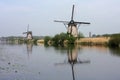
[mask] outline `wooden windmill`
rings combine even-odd
[[[29,25],[28,23],[27,30],[26,32],[23,32],[23,34],[27,34],[26,38],[29,40],[33,39],[32,32],[33,31],[29,31]]]
[[[88,22],[81,22],[75,21],[73,20],[74,14],[74,4],[72,8],[72,13],[71,20],[69,21],[60,21],[56,20],[53,22],[60,22],[64,24],[67,29],[67,33],[70,35],[73,35],[74,37],[78,37],[78,29],[80,24],[91,24]]]

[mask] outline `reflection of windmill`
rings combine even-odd
[[[74,12],[74,6],[73,4],[72,11],[71,21],[59,21],[55,20],[55,22],[60,22],[64,24],[67,29],[67,33],[74,36],[74,37],[78,37],[78,29],[80,24],[91,24],[88,22],[78,22],[73,20]],[[67,26],[68,24],[68,28]]]
[[[23,32],[23,34],[27,34],[26,38],[29,39],[27,40],[33,39],[32,32],[33,31],[29,31],[29,23],[27,27],[27,32]]]
[[[73,80],[75,80],[74,69],[74,65],[77,64],[90,63],[90,61],[89,60],[83,61],[82,61],[78,58],[78,54],[77,50],[79,49],[74,48],[76,49],[71,50],[73,49],[68,49],[67,52],[68,56],[68,60],[66,64],[66,62],[62,63],[57,63],[54,65],[59,65],[70,64],[72,69],[72,74]]]
[[[33,54],[32,53],[33,44],[26,44],[27,48],[27,53],[29,58],[29,54]]]

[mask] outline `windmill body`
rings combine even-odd
[[[78,30],[76,25],[69,25],[68,28],[67,33],[71,34],[75,37],[79,36],[78,35]]]
[[[28,31],[27,34],[27,39],[32,39],[32,31]]]
[[[88,22],[77,22],[73,20],[74,14],[74,4],[72,8],[72,13],[71,20],[69,21],[61,21],[55,20],[55,22],[60,22],[64,24],[66,27],[67,25],[67,32],[70,36],[71,35],[75,37],[78,37],[78,30],[79,24],[91,24]]]

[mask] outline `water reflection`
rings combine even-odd
[[[31,55],[32,53],[33,44],[26,44],[28,57],[29,57],[30,53]]]
[[[120,57],[120,48],[110,48],[110,51],[112,55],[115,55]]]
[[[120,80],[120,75],[119,77],[120,71],[120,56],[119,58],[120,49],[110,49],[105,47],[101,47],[79,46],[59,47],[51,47],[53,46],[48,47],[40,46],[36,46],[33,44],[24,44],[16,45],[10,44],[6,43],[8,44],[0,44],[0,80],[44,80]],[[88,55],[90,60],[82,60],[88,58]],[[82,65],[81,67],[81,64],[87,64],[89,65]],[[116,56],[111,56],[111,54],[114,55]],[[28,56],[30,57],[28,61]],[[54,65],[52,64],[57,63]],[[92,63],[90,63],[91,60]],[[62,67],[60,66],[63,65]]]
[[[65,61],[62,63],[57,63],[54,65],[61,65],[70,64],[72,70],[72,74],[73,80],[75,80],[74,67],[75,64],[79,64],[90,63],[90,60],[84,60],[84,61],[79,59],[78,54],[78,47],[76,45],[75,47],[71,46],[69,47],[67,47],[67,55],[68,59],[67,62]]]

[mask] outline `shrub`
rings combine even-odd
[[[46,36],[44,39],[44,44],[47,45],[48,45],[48,43],[51,39],[51,37],[50,36]]]
[[[109,41],[109,46],[112,47],[120,47],[120,37],[116,36],[118,37],[111,37],[111,39]]]

